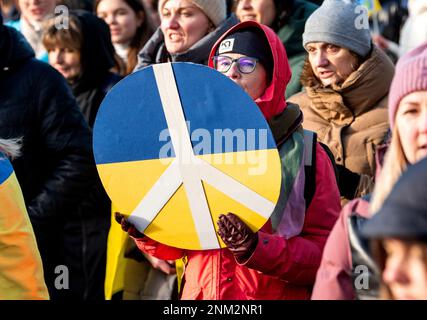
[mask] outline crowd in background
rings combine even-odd
[[[1,0],[0,33],[0,299],[104,300],[117,299],[427,299],[427,209],[423,198],[427,185],[427,103],[427,0],[230,0]],[[260,109],[274,136],[282,164],[282,183],[279,201],[268,223],[255,233],[238,214],[224,212],[217,221],[218,235],[228,248],[202,251],[178,249],[156,242],[135,229],[110,201],[98,176],[92,150],[92,130],[99,107],[110,89],[128,75],[151,65],[165,62],[191,62],[214,68],[242,87]],[[370,283],[360,286],[359,266],[366,267]],[[233,38],[234,48],[229,51],[221,49],[221,43]],[[66,266],[67,275],[61,274],[61,266]]]

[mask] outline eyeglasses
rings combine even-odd
[[[240,73],[244,74],[248,74],[252,73],[255,69],[258,61],[258,59],[250,57],[242,57],[234,59],[230,57],[226,56],[213,56],[212,59],[214,63],[214,68],[221,73],[225,73],[229,71],[234,62],[237,62],[237,66]]]

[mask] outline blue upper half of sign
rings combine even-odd
[[[7,158],[0,152],[0,184],[2,184],[9,178],[13,171],[13,168],[11,164]]]
[[[187,63],[173,63],[173,70],[190,138],[196,155],[269,149],[277,148],[267,123],[258,107],[248,95],[237,85],[231,80],[214,70],[204,66]],[[152,67],[148,67],[130,75],[115,85],[105,98],[98,112],[94,127],[94,149],[95,159],[97,164],[147,160],[171,157],[175,156],[155,77]]]

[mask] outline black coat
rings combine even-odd
[[[54,272],[57,266],[65,263],[63,247],[65,222],[75,217],[76,209],[93,185],[96,178],[96,168],[93,161],[91,133],[64,78],[50,66],[35,59],[33,51],[20,33],[8,27],[0,26],[0,137],[5,138],[23,138],[22,156],[12,162],[21,187],[42,257],[46,281],[51,297],[55,297],[54,280],[59,275]]]
[[[78,207],[77,212],[80,219],[67,222],[65,232],[75,236],[67,238],[64,248],[66,252],[66,261],[71,267],[74,277],[71,278],[71,282],[74,286],[72,294],[68,297],[89,300],[96,300],[103,299],[106,261],[107,240],[111,216],[111,203],[105,191],[99,178],[97,178],[91,190]],[[108,25],[101,19],[89,12],[78,10],[73,10],[69,14],[77,18],[81,27],[82,43],[80,54],[82,73],[71,85],[72,90],[81,111],[90,128],[92,128],[101,103],[107,93],[121,78],[109,70],[115,65],[114,52]]]

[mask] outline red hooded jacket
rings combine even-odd
[[[182,292],[182,299],[243,300],[261,299],[265,300],[288,299],[309,299],[325,242],[340,212],[340,199],[332,164],[322,147],[318,144],[316,148],[316,191],[312,201],[305,215],[305,220],[301,234],[287,240],[273,233],[270,221],[258,232],[258,244],[252,256],[242,264],[238,264],[228,249],[200,251],[179,249],[160,244],[146,237],[134,240],[141,250],[164,260],[178,259],[186,255],[188,262],[185,269],[185,282]],[[282,43],[272,29],[252,21],[248,21],[239,24],[227,31],[217,42],[212,49],[208,65],[213,68],[212,57],[222,40],[235,30],[250,27],[256,27],[263,30],[270,44],[274,60],[274,68],[272,82],[263,95],[255,101],[267,120],[274,116],[282,113],[286,109],[285,94],[286,85],[292,77],[285,49]]]

